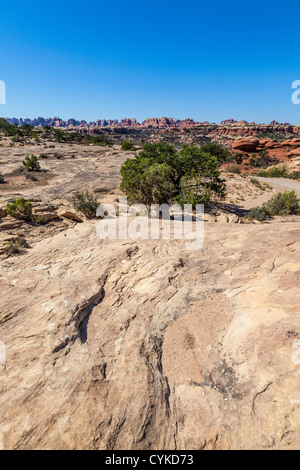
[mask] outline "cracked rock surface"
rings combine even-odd
[[[300,337],[299,243],[299,226],[295,222],[268,225],[205,224],[205,247],[199,251],[185,251],[185,241],[152,240],[146,241],[100,241],[96,235],[96,222],[87,222],[39,242],[24,255],[1,261],[0,282],[1,289],[0,338],[6,345],[6,365],[0,366],[0,447],[7,449],[263,449],[300,448],[300,398],[299,381],[300,367],[293,358],[293,346]]]

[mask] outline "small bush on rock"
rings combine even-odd
[[[7,204],[6,209],[6,214],[18,219],[22,219],[28,221],[30,221],[32,217],[32,206],[31,202],[24,199],[25,198],[19,198],[15,203]]]
[[[96,213],[99,206],[99,202],[96,200],[94,196],[87,191],[88,192],[82,193],[78,192],[74,194],[73,198],[72,199],[72,204],[75,210],[84,214],[87,219],[92,219],[96,218]]]
[[[294,171],[288,175],[289,178],[295,180],[300,180],[300,171]]]
[[[244,163],[243,162],[245,156],[244,155],[240,153],[236,153],[234,156],[234,161],[235,159],[236,163],[240,165]]]
[[[251,182],[257,186],[257,187],[261,188],[261,184],[257,178],[253,177],[251,178]]]
[[[125,141],[121,143],[121,149],[125,151],[135,151],[136,149],[134,145],[131,142]]]
[[[245,215],[245,217],[246,219],[251,220],[257,220],[261,222],[265,220],[270,218],[270,215],[268,211],[267,211],[265,207],[257,207],[252,209]]]
[[[231,165],[229,165],[226,169],[227,172],[235,174],[241,174],[241,170],[240,169],[237,165],[233,164]]]
[[[41,169],[38,160],[36,156],[32,155],[30,158],[28,155],[22,163],[23,166],[25,170],[30,171],[40,171]]]
[[[273,216],[278,216],[295,215],[300,212],[299,200],[294,190],[290,192],[278,193],[262,206],[251,209],[245,216],[246,219],[263,221],[272,217]]]
[[[274,196],[266,203],[266,207],[270,214],[271,215],[291,215],[299,213],[299,200],[294,190],[290,192],[279,193]]]
[[[288,173],[287,167],[285,165],[281,165],[281,166],[274,167],[269,169],[268,172],[268,176],[271,178],[275,178],[286,177]]]
[[[5,253],[10,256],[20,253],[27,247],[27,244],[25,238],[21,237],[18,237],[18,239],[10,241],[7,242],[5,248]]]

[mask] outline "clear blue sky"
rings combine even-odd
[[[299,1],[284,3],[272,0],[206,1],[197,0],[103,1],[75,2],[67,1],[30,3],[16,0],[1,3],[0,52],[0,79],[7,83],[7,105],[0,105],[0,115],[8,117],[54,117],[94,120],[100,118],[119,119],[123,117],[135,117],[140,121],[147,117],[165,116],[215,122],[231,117],[255,122],[286,121],[300,124],[300,107],[291,103],[291,85],[294,80],[300,80],[299,51],[300,40],[299,15]]]

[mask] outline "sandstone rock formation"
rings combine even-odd
[[[231,118],[229,119],[228,119],[221,121],[221,125],[235,124],[237,122],[233,119]]]
[[[287,155],[290,158],[299,157],[300,155],[300,148],[296,149],[294,149],[288,152]]]
[[[269,149],[280,148],[283,146],[279,142],[275,140],[270,138],[265,138],[267,139],[260,139],[259,142],[259,147],[263,149]]]
[[[279,224],[268,228],[251,225],[222,226],[222,230],[216,230],[217,224],[207,225],[205,248],[199,252],[186,252],[182,241],[102,242],[96,238],[95,223],[88,223],[41,242],[26,255],[3,262],[1,268],[1,318],[0,339],[6,343],[7,365],[0,370],[1,382],[0,398],[1,412],[0,442],[3,449],[257,449],[299,447],[299,366],[292,362],[294,342],[299,338],[299,253],[298,228],[291,224]]]
[[[298,138],[299,139],[295,138],[297,139],[290,139],[286,140],[281,143],[282,146],[295,147],[293,146],[297,147],[300,147],[300,139]]]
[[[247,139],[239,139],[235,140],[232,144],[232,148],[235,150],[240,150],[248,152],[255,152],[259,145],[259,140],[255,139],[249,139],[251,138]]]
[[[300,134],[300,127],[295,125],[294,126],[287,123],[279,123],[273,120],[269,125],[263,124],[249,123],[244,120],[238,122],[233,119],[228,119],[223,121],[218,125],[214,123],[204,122],[198,122],[189,118],[182,120],[164,117],[158,118],[148,118],[140,123],[134,118],[125,118],[120,120],[114,119],[99,119],[92,122],[88,122],[84,120],[79,121],[74,119],[69,119],[65,121],[58,117],[48,118],[39,117],[35,119],[21,118],[6,118],[9,123],[19,125],[28,124],[32,126],[41,127],[47,126],[70,129],[93,129],[109,127],[110,128],[137,128],[167,129],[194,128],[199,129],[203,128],[204,132],[209,132],[216,128],[220,134],[228,134],[234,136],[239,136],[243,137],[258,136],[262,133],[287,134]]]

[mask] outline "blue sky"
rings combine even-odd
[[[115,119],[135,117],[140,121],[147,117],[165,116],[215,122],[232,117],[237,120],[268,122],[274,120],[300,123],[300,106],[291,104],[292,82],[300,79],[299,54],[300,35],[299,20],[299,3],[295,1],[286,4],[276,1],[221,1],[177,0],[123,1],[55,2],[39,2],[35,4],[17,1],[1,3],[0,44],[0,79],[7,83],[7,105],[0,105],[0,115],[8,117],[54,117],[94,120],[98,118]]]

